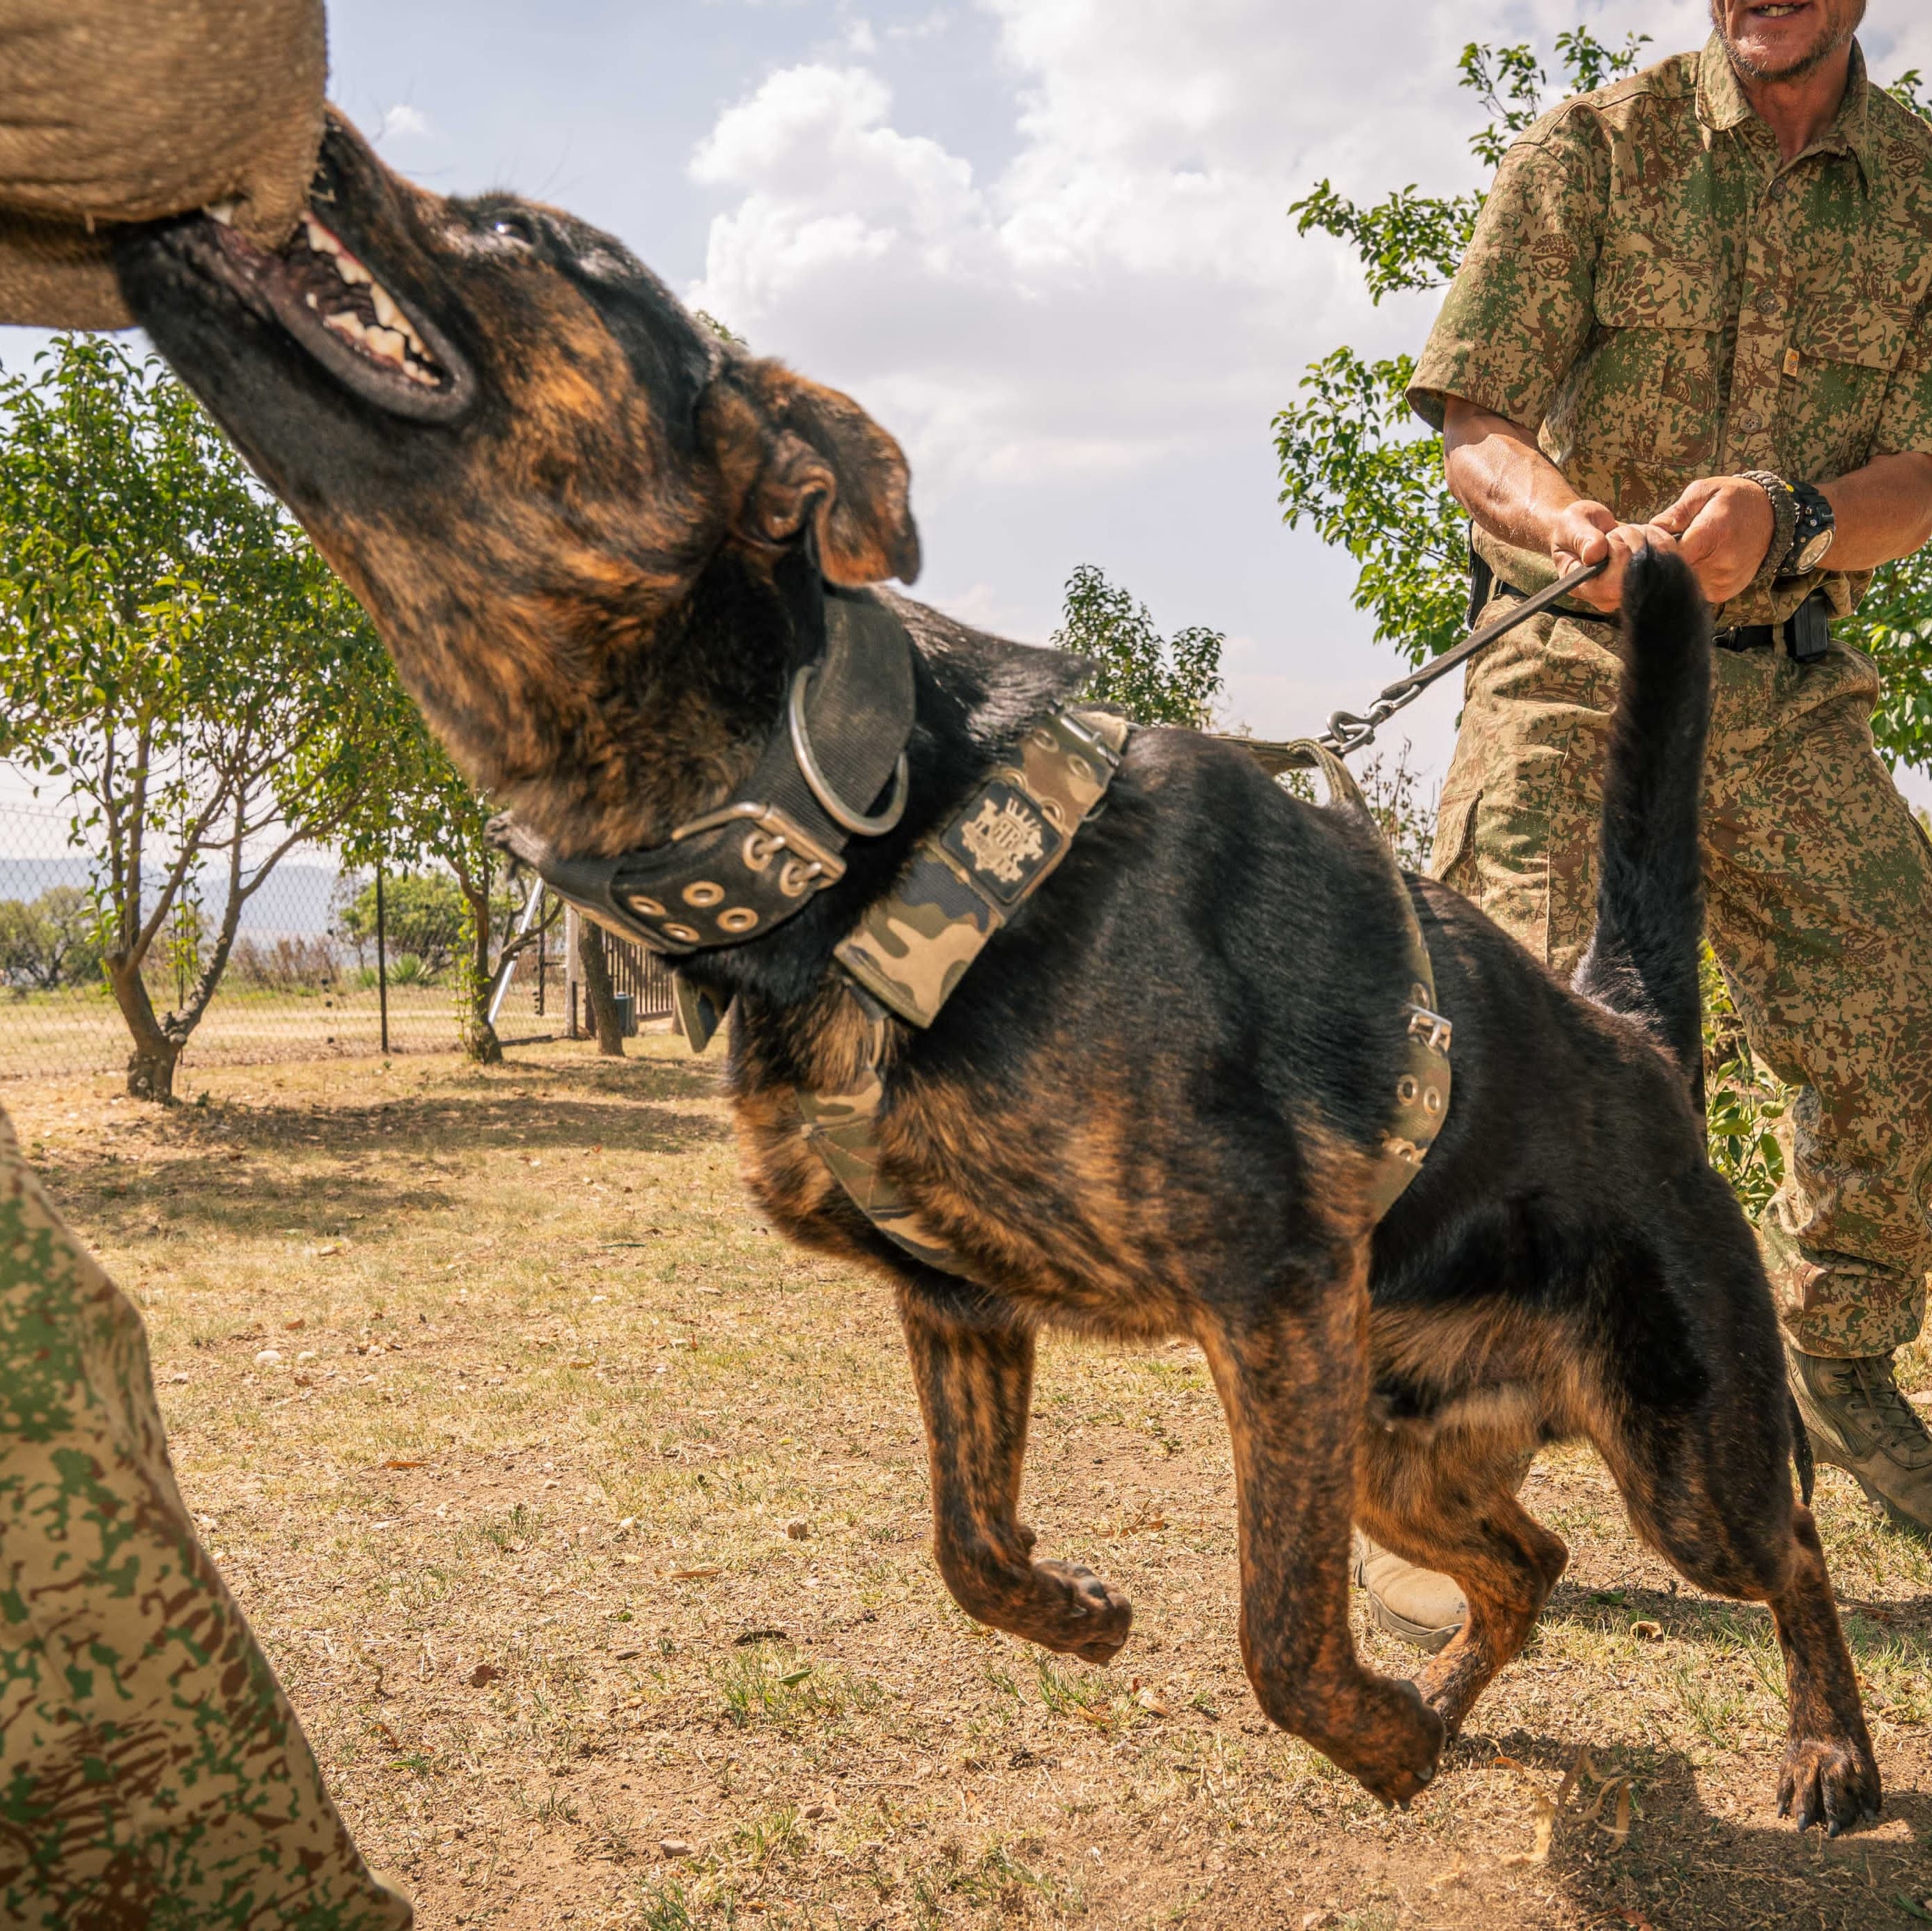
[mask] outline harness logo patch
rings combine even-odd
[[[987,787],[974,811],[956,822],[946,834],[944,843],[994,897],[1009,904],[1016,898],[1064,841],[1031,801],[1010,786],[996,781]]]

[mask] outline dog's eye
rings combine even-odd
[[[496,237],[518,243],[526,247],[535,247],[538,235],[535,223],[527,217],[516,211],[504,211],[490,218],[490,232]]]

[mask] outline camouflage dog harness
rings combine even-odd
[[[922,839],[891,892],[867,909],[855,931],[836,949],[866,1023],[866,1050],[854,1083],[840,1091],[800,1093],[798,1105],[812,1144],[848,1194],[883,1234],[923,1264],[970,1279],[971,1271],[881,1168],[878,1125],[886,1095],[884,1071],[892,1016],[922,1029],[929,1026],[994,934],[1060,862],[1079,828],[1099,811],[1124,752],[1130,727],[1120,718],[1100,712],[1061,711],[1030,728],[1010,764],[997,769],[941,829]],[[1406,1057],[1370,1198],[1378,1220],[1414,1179],[1446,1117],[1450,1092],[1450,1023],[1436,1011],[1432,964],[1404,879],[1385,861],[1406,917],[1408,989],[1402,1017]],[[1351,773],[1328,748],[1304,739],[1287,748],[1296,763],[1322,770],[1332,808],[1373,821]]]

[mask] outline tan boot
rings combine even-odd
[[[1880,1504],[1894,1526],[1932,1532],[1932,1433],[1895,1384],[1891,1354],[1852,1359],[1836,1359],[1802,1354],[1786,1343],[1790,1383],[1817,1462],[1840,1468],[1852,1475],[1870,1498]]]
[[[1468,1620],[1468,1606],[1461,1591],[1450,1578],[1414,1564],[1379,1546],[1358,1530],[1353,1540],[1353,1581],[1366,1593],[1372,1619],[1384,1631],[1428,1653],[1443,1649]]]

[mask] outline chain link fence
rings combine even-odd
[[[435,873],[386,880],[382,919],[376,919],[374,877],[342,872],[328,852],[301,848],[284,859],[243,906],[234,947],[219,987],[182,1057],[182,1068],[346,1054],[454,1051],[459,1044],[460,913],[452,881]],[[68,812],[0,802],[0,1080],[118,1070],[128,1061],[130,1038],[102,970],[91,853],[74,841]],[[562,920],[554,919],[541,943],[518,953],[496,1015],[496,1030],[506,1047],[573,1034]],[[156,939],[144,976],[158,1011],[177,1009],[189,996],[225,906],[220,891],[205,886]]]

